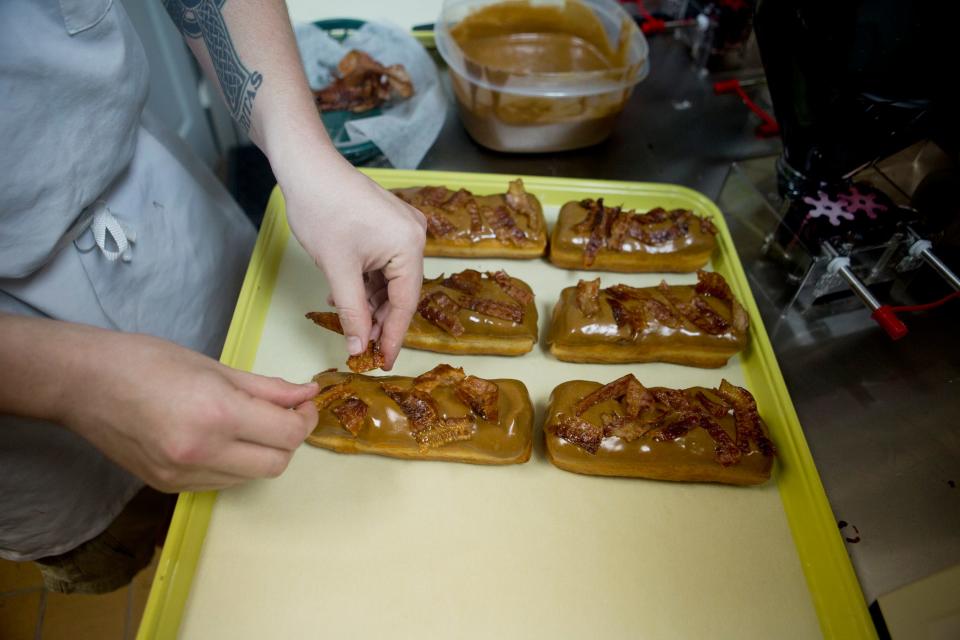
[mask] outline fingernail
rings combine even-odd
[[[348,351],[350,355],[357,355],[363,352],[361,341],[358,337],[354,336],[347,337],[347,345]]]

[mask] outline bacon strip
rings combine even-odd
[[[456,383],[455,390],[457,397],[469,406],[475,414],[488,421],[495,422],[499,421],[499,389],[496,383],[470,375],[463,378]]]
[[[693,324],[706,333],[713,335],[719,335],[724,333],[730,329],[730,324],[718,314],[701,298],[695,296],[690,303],[680,303],[676,305],[681,314],[693,323]]]
[[[428,234],[436,238],[441,239],[457,232],[457,228],[453,223],[448,220],[443,212],[431,206],[422,204],[417,207],[426,218]]]
[[[596,207],[599,213],[593,217],[588,239],[584,249],[583,263],[585,267],[591,267],[595,261],[596,256],[606,243],[606,239],[608,222],[608,214],[610,210],[603,205],[603,198],[596,200]]]
[[[576,300],[577,307],[584,316],[591,319],[599,310],[599,293],[600,277],[591,281],[579,280],[577,285]]]
[[[457,315],[460,308],[454,300],[441,291],[436,291],[431,294],[424,296],[418,304],[418,311],[420,315],[433,324],[455,337],[461,336],[465,330]]]
[[[472,235],[476,236],[482,233],[483,229],[483,221],[480,212],[479,206],[475,200],[471,200],[465,204],[465,209],[470,219],[470,230]]]
[[[527,236],[525,232],[517,226],[515,221],[506,208],[501,205],[493,209],[486,207],[481,208],[481,213],[486,219],[492,228],[498,240],[503,243],[518,246],[527,240]]]
[[[540,219],[530,201],[529,196],[525,190],[522,179],[519,178],[510,182],[505,197],[508,206],[526,217],[528,230],[535,234],[540,230]]]
[[[332,404],[337,401],[352,395],[354,393],[350,386],[352,382],[352,375],[337,383],[322,388],[314,398],[314,403],[318,410],[324,410]]]
[[[447,418],[444,422],[428,430],[419,431],[412,434],[418,445],[421,453],[426,453],[429,449],[443,446],[452,442],[468,440],[473,436],[476,426],[473,420],[469,418]]]
[[[524,311],[521,305],[495,301],[487,298],[465,296],[461,296],[456,300],[456,304],[463,308],[467,308],[487,316],[493,317],[517,323],[523,322]]]
[[[628,387],[632,384],[640,384],[633,374],[626,374],[620,378],[597,389],[583,398],[573,407],[572,412],[574,416],[579,416],[595,405],[609,399],[619,399],[627,393]]]
[[[439,422],[439,411],[435,401],[429,393],[413,388],[406,390],[399,386],[385,382],[379,383],[386,395],[399,405],[410,423],[410,430],[414,433],[434,428]]]
[[[355,396],[351,396],[342,403],[333,408],[332,412],[345,430],[356,436],[363,425],[368,409],[368,405]]]
[[[700,421],[699,416],[692,414],[688,414],[683,416],[677,421],[664,426],[660,430],[653,438],[656,442],[670,442],[684,436],[692,429],[700,426]]]
[[[642,332],[645,326],[645,321],[641,311],[635,308],[628,307],[623,303],[615,299],[608,299],[614,318],[618,328],[629,328],[631,331],[631,338],[635,338],[638,334]]]
[[[428,393],[439,386],[451,385],[463,379],[465,374],[462,368],[458,367],[455,368],[448,364],[439,364],[431,370],[422,374],[414,379],[413,384],[414,387]]]
[[[700,229],[702,233],[709,233],[716,236],[719,232],[718,228],[714,225],[710,219],[705,217],[700,217],[699,220],[700,225]]]
[[[385,363],[385,359],[380,350],[380,342],[371,340],[367,345],[365,351],[360,354],[351,356],[346,361],[347,366],[356,373],[362,373],[382,367]],[[308,312],[305,316],[319,326],[343,335],[344,331],[338,315],[333,312]]]
[[[712,272],[707,272],[703,270],[697,270],[698,281],[694,291],[698,294],[710,296],[728,302],[733,301],[733,294],[727,282],[720,273]]]
[[[452,194],[448,199],[443,202],[442,207],[445,210],[449,212],[454,212],[459,209],[469,205],[471,203],[476,204],[476,200],[472,193],[465,189],[462,188]]]
[[[745,453],[749,451],[749,440],[756,442],[759,451],[765,456],[773,456],[776,452],[774,445],[763,432],[755,401],[751,393],[745,389],[736,386],[723,379],[717,391],[722,397],[733,405],[738,448]]]
[[[575,415],[567,415],[555,428],[555,435],[571,443],[592,454],[596,454],[604,436],[603,428],[582,419]]]
[[[639,419],[616,415],[604,414],[601,417],[604,437],[616,437],[627,442],[631,442],[640,438],[650,431],[657,427],[655,424],[650,424]]]
[[[487,277],[491,278],[507,295],[523,305],[527,305],[534,300],[533,294],[528,290],[516,284],[505,271],[501,270],[494,273],[487,272]]]
[[[445,279],[441,282],[444,286],[455,289],[464,293],[471,294],[477,293],[482,288],[482,276],[477,270],[468,269],[454,274]]]
[[[707,416],[700,417],[700,426],[706,430],[715,443],[715,457],[720,464],[725,467],[737,464],[741,459],[741,451],[723,428],[723,427]]]

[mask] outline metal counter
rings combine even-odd
[[[912,333],[900,342],[892,343],[862,309],[811,322],[780,303],[789,286],[777,294],[751,277],[751,283],[837,520],[847,524],[842,530],[867,601],[960,561],[960,418],[960,340],[952,329],[960,318],[960,304],[907,319]],[[668,36],[654,36],[651,41],[651,75],[636,89],[611,138],[596,147],[563,153],[516,155],[488,151],[472,141],[460,124],[454,107],[449,110],[442,132],[419,168],[678,183],[693,188],[716,200],[731,162],[779,153],[779,142],[755,138],[756,121],[734,96],[713,96],[710,79],[696,73],[683,46]],[[727,218],[748,274],[761,258],[754,228],[728,211]],[[936,278],[932,271],[920,277]]]

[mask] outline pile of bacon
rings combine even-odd
[[[571,408],[571,412],[555,428],[556,435],[592,454],[596,454],[604,438],[613,436],[629,443],[651,433],[653,441],[666,442],[677,440],[696,428],[704,429],[715,442],[715,460],[724,467],[739,463],[743,455],[750,452],[752,443],[763,456],[773,456],[776,449],[763,432],[755,401],[748,391],[723,380],[718,389],[710,390],[715,400],[698,390],[692,399],[682,391],[656,387],[647,389],[630,373],[586,395]],[[581,418],[586,411],[597,404],[611,399],[619,401],[624,413],[602,414],[600,426]],[[733,412],[736,440],[730,437],[718,421]]]
[[[385,67],[364,52],[357,50],[351,50],[340,61],[337,69],[338,75],[330,85],[314,92],[315,103],[320,112],[346,110],[358,113],[368,111],[381,105],[393,97],[408,99],[415,92],[412,83],[404,67],[398,64]]]
[[[533,300],[532,294],[514,283],[508,274],[504,271],[482,274],[474,270],[468,269],[442,279],[441,284],[460,293],[452,296],[441,290],[423,293],[418,305],[417,311],[423,318],[454,337],[462,336],[465,330],[458,317],[458,313],[462,308],[469,309],[481,314],[521,324],[524,317],[524,306]],[[494,281],[514,302],[502,302],[478,296],[485,278]]]
[[[693,214],[690,210],[677,209],[669,212],[662,208],[656,208],[641,214],[631,210],[625,211],[620,207],[605,207],[602,198],[596,200],[586,199],[580,202],[580,206],[587,210],[586,218],[572,227],[575,233],[588,235],[584,248],[583,263],[586,268],[592,266],[600,250],[605,249],[616,252],[620,252],[626,239],[631,238],[645,245],[659,245],[688,235],[691,222],[695,220],[699,223],[701,232],[715,234],[719,232],[709,219]],[[669,226],[661,226],[669,221]]]
[[[357,373],[361,373],[380,368],[385,364],[385,360],[380,350],[380,342],[371,340],[363,353],[349,357],[346,363],[351,370]],[[338,315],[333,312],[308,312],[305,316],[319,326],[343,335],[344,331]]]
[[[470,218],[470,235],[479,240],[488,227],[501,243],[516,246],[521,245],[540,233],[541,219],[525,191],[521,178],[510,182],[504,204],[491,207],[480,204],[474,194],[462,188],[455,192],[443,187],[424,187],[411,194],[399,191],[395,192],[400,198],[423,213],[427,221],[429,234],[436,239],[447,238],[461,231],[447,216],[464,210]],[[517,216],[522,216],[526,222],[526,231],[517,224]]]
[[[704,298],[711,297],[728,304],[732,311],[735,300],[728,284],[720,274],[698,270],[694,297],[688,302],[680,301],[666,282],[662,281],[657,290],[666,302],[656,299],[643,290],[621,284],[601,290],[612,310],[615,321],[620,328],[627,327],[631,329],[631,339],[640,335],[652,320],[664,327],[678,328],[685,319],[705,333],[712,335],[722,335],[732,328],[737,331],[746,331],[746,314],[734,314],[730,323],[712,309]],[[592,281],[578,281],[575,303],[586,318],[592,318],[599,311],[600,278]]]
[[[477,427],[477,418],[496,423],[499,419],[499,389],[495,383],[464,373],[463,368],[455,368],[447,364],[440,364],[430,371],[415,378],[411,387],[407,388],[388,382],[379,382],[384,393],[401,408],[408,421],[410,432],[422,452],[453,442],[471,439]],[[331,409],[343,428],[355,436],[359,433],[367,414],[368,407],[352,390],[353,377],[349,376],[342,381],[323,388],[315,399],[318,410]],[[452,386],[456,396],[473,414],[460,417],[443,417],[431,392],[439,386]],[[333,407],[340,400],[344,401]]]

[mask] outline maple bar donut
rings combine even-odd
[[[453,191],[444,187],[431,186],[393,189],[394,194],[423,213],[427,222],[427,235],[424,256],[471,257],[536,258],[543,255],[547,241],[547,227],[540,202],[535,196],[526,192],[521,178],[510,182],[507,193],[478,196],[465,189]]]
[[[317,426],[307,440],[309,444],[341,453],[366,453],[406,459],[437,460],[493,465],[524,463],[530,458],[532,447],[533,408],[526,386],[518,380],[503,379],[487,380],[465,374],[462,368],[442,364],[416,378],[396,376],[375,377],[332,370],[318,374],[314,379],[321,388],[314,401],[319,411]]]
[[[682,209],[667,211],[659,207],[643,213],[603,205],[603,198],[569,202],[562,207],[551,237],[549,259],[554,265],[564,268],[627,272],[691,272],[706,265],[715,246],[715,235],[719,232],[709,219]]]
[[[695,387],[680,390],[658,387],[646,388],[630,373],[608,384],[578,380],[560,384],[551,394],[544,429],[548,459],[560,469],[590,475],[617,476],[679,481],[713,482],[740,485],[761,484],[769,479],[776,451],[749,391],[723,380],[718,388]]]
[[[727,283],[719,273],[699,271],[697,285],[669,285],[664,281],[658,287],[635,288],[620,284],[604,289],[600,289],[600,279],[579,282],[577,286],[564,288],[554,309],[548,337],[550,352],[560,360],[575,362],[614,363],[643,362],[665,362],[708,368],[724,367],[729,358],[744,348],[747,341],[749,320],[746,312],[734,297]]]
[[[450,276],[424,280],[419,304],[403,343],[405,347],[455,354],[482,354],[516,356],[531,351],[538,338],[538,316],[531,288],[519,279],[512,278],[503,271],[482,274],[477,271],[468,269]]]

